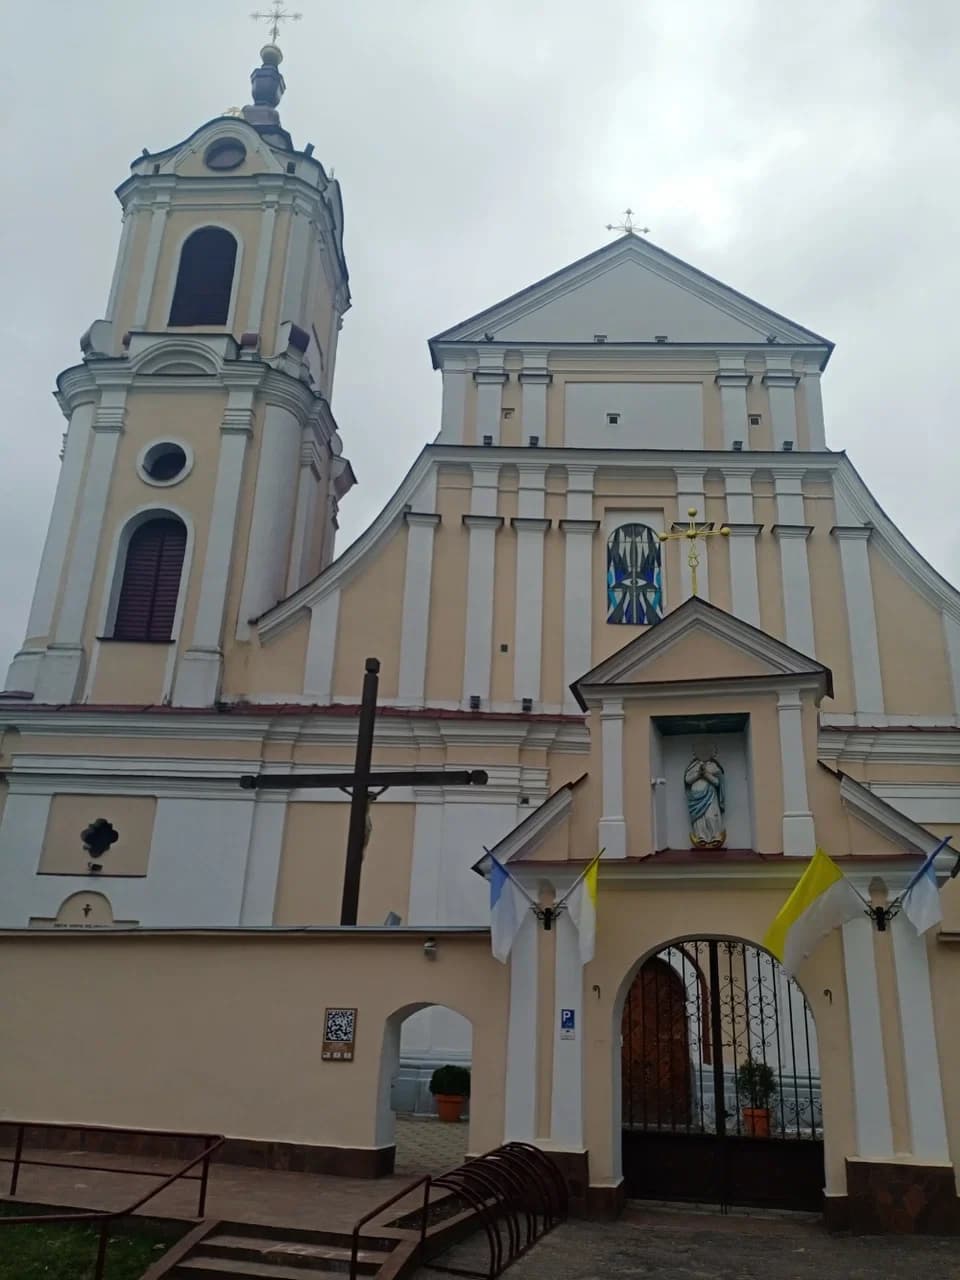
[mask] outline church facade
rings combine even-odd
[[[444,389],[439,427],[365,534],[335,555],[336,512],[355,482],[331,407],[338,334],[350,301],[339,187],[308,148],[298,151],[279,121],[279,52],[267,46],[250,108],[210,121],[177,146],[139,157],[118,191],[124,222],[107,312],[82,337],[82,361],[59,376],[56,396],[68,422],[60,475],[27,629],[3,694],[0,927],[21,948],[57,929],[101,927],[134,942],[162,932],[329,930],[339,919],[349,799],[337,790],[241,791],[239,776],[344,771],[353,765],[364,657],[381,660],[376,767],[485,769],[486,787],[391,787],[373,806],[360,898],[359,933],[379,931],[390,914],[435,936],[484,928],[490,918],[483,857],[491,849],[541,905],[556,901],[602,848],[596,957],[584,969],[567,915],[546,932],[531,911],[512,951],[507,985],[489,957],[469,962],[492,975],[482,1058],[497,1061],[496,1082],[476,1104],[485,1140],[534,1140],[576,1165],[597,1204],[624,1193],[625,1117],[637,1095],[621,1042],[632,1025],[659,1037],[651,991],[687,1008],[679,1076],[700,1079],[670,1094],[689,1131],[706,1069],[716,1082],[712,1128],[737,1080],[738,1017],[751,1062],[769,1040],[731,1001],[741,987],[778,1012],[805,1040],[777,1070],[822,1160],[816,1188],[838,1204],[912,1178],[931,1203],[957,1205],[953,1166],[960,1152],[959,1041],[947,1007],[960,939],[960,898],[946,887],[943,928],[920,939],[899,916],[882,935],[865,915],[827,940],[789,985],[757,944],[817,845],[826,849],[868,899],[892,901],[943,836],[960,831],[960,598],[894,526],[845,454],[827,446],[821,386],[833,345],[630,232],[437,336],[428,345]],[[419,1107],[431,1066],[470,1059],[470,997],[452,994],[407,1025],[393,1104]],[[99,859],[81,835],[100,816],[119,836]],[[728,1010],[719,1009],[718,940],[726,945]],[[354,1146],[388,1146],[373,1126]]]

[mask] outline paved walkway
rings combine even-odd
[[[960,1240],[923,1237],[848,1237],[829,1234],[812,1215],[761,1216],[704,1214],[646,1209],[634,1202],[617,1223],[570,1222],[556,1229],[509,1269],[510,1280],[727,1280],[919,1280],[960,1280]],[[476,1237],[444,1255],[443,1263],[476,1268],[485,1262],[483,1240]],[[435,1280],[436,1272],[421,1269],[412,1280]]]
[[[455,1123],[444,1123],[432,1118],[421,1119],[397,1116],[396,1139],[397,1148],[396,1173],[413,1174],[444,1171],[461,1164],[467,1153],[469,1125],[465,1122]]]

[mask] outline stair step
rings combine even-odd
[[[350,1249],[351,1233],[326,1229],[315,1229],[248,1222],[221,1220],[218,1225],[216,1234],[273,1241],[287,1240],[302,1243],[330,1244],[337,1247]],[[373,1233],[362,1232],[360,1238],[361,1248],[388,1252],[395,1248],[397,1241],[396,1235],[384,1236],[376,1234],[375,1227]]]
[[[309,1276],[319,1277],[325,1275],[344,1275],[345,1271],[322,1267],[284,1266],[268,1261],[253,1262],[232,1258],[194,1256],[179,1263],[171,1275],[185,1280],[189,1277],[204,1278],[217,1277],[221,1280],[305,1280]]]
[[[349,1242],[334,1244],[299,1240],[279,1239],[263,1236],[235,1235],[221,1232],[206,1238],[197,1247],[196,1256],[207,1256],[268,1263],[272,1266],[285,1263],[292,1266],[321,1268],[331,1271],[345,1271],[349,1269],[351,1250]],[[357,1255],[359,1274],[374,1274],[389,1257],[389,1252],[360,1248]]]

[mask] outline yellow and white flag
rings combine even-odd
[[[590,864],[575,886],[564,900],[567,904],[570,917],[578,932],[581,964],[585,965],[593,958],[595,951],[596,929],[596,907],[598,887],[598,867],[602,850]]]
[[[801,963],[827,934],[847,921],[862,915],[865,909],[863,901],[838,867],[823,850],[818,848],[802,876],[765,935],[762,943],[780,962],[786,972],[792,976]]]

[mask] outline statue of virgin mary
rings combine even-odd
[[[723,769],[712,752],[706,759],[694,754],[684,773],[684,783],[690,823],[690,841],[694,848],[718,849],[724,846],[726,839],[724,820],[726,805]]]

